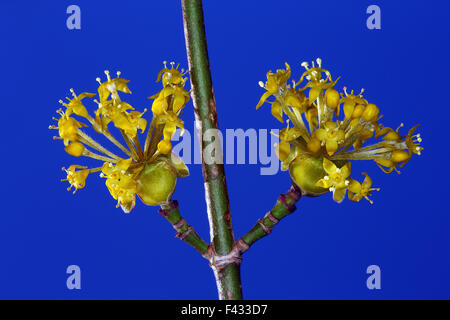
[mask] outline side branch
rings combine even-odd
[[[235,243],[241,253],[247,251],[255,242],[271,233],[275,225],[282,219],[296,210],[295,204],[302,196],[301,192],[292,187],[291,187],[289,191],[285,194],[280,195],[275,205],[263,218],[258,220],[256,224],[242,237]]]
[[[160,215],[170,222],[174,228],[177,232],[176,237],[182,240],[187,243],[203,255],[205,254],[208,249],[208,245],[195,231],[193,227],[189,225],[183,217],[181,217],[178,206],[178,202],[175,200],[170,200],[167,204],[161,205],[161,209],[159,209]]]

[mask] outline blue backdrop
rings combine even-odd
[[[365,96],[381,107],[385,125],[396,127],[402,121],[407,128],[419,123],[425,151],[404,167],[401,175],[383,173],[371,162],[354,167],[367,171],[382,190],[373,196],[374,206],[365,201],[334,203],[330,194],[317,198],[301,198],[297,212],[282,222],[270,236],[259,242],[244,256],[241,278],[246,299],[345,299],[450,298],[450,220],[448,200],[449,69],[450,1],[293,1],[207,1],[204,6],[210,58],[221,128],[281,128],[266,106],[256,112],[254,107],[263,91],[258,85],[269,69],[274,70],[289,62],[297,79],[302,71],[299,63],[321,57],[333,74],[342,76],[338,87],[366,88]],[[1,73],[1,155],[2,169],[0,227],[0,298],[105,299],[215,299],[217,295],[213,275],[206,261],[184,243],[175,238],[173,228],[157,214],[157,209],[139,203],[129,216],[116,208],[101,179],[94,175],[88,178],[87,187],[74,195],[66,190],[61,167],[76,163],[94,164],[95,160],[75,159],[64,153],[61,141],[52,141],[53,132],[47,129],[61,98],[69,95],[68,89],[73,87],[79,92],[96,90],[95,77],[103,75],[103,70],[121,70],[133,93],[127,101],[140,110],[149,106],[148,97],[160,88],[154,81],[163,60],[174,60],[187,67],[180,1],[88,1],[3,1],[0,5]],[[237,237],[243,235],[274,203],[278,195],[289,188],[288,173],[261,177],[259,165],[226,165],[234,228]],[[174,198],[179,200],[182,213],[204,238],[209,236],[200,164],[190,165],[191,177],[179,181]],[[82,290],[67,290],[66,285],[66,267],[79,264],[82,274]],[[81,30],[68,30],[66,9],[71,3],[81,7]],[[375,3],[381,8],[381,30],[368,30],[366,8]],[[366,268],[373,264],[381,267],[381,290],[368,290]],[[193,133],[193,111],[190,102],[183,116],[188,130]]]

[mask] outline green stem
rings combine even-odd
[[[238,240],[237,244],[241,253],[242,253],[248,250],[250,246],[260,239],[271,233],[274,226],[282,219],[290,214],[296,210],[295,204],[301,197],[301,192],[297,190],[292,186],[291,189],[285,194],[281,194],[272,210],[267,213],[262,219],[259,219],[252,229],[245,234],[242,238]]]
[[[220,257],[228,254],[233,248],[234,240],[228,196],[221,150],[215,150],[215,161],[211,164],[205,162],[203,151],[209,143],[203,141],[203,134],[210,129],[218,130],[217,113],[209,65],[202,4],[202,0],[181,0],[182,4],[184,27],[192,90],[192,95],[196,119],[196,125],[200,142],[202,158],[202,166],[205,185],[205,195],[210,225],[211,242],[214,254]],[[212,264],[218,289],[220,299],[242,299],[239,259],[236,258],[234,262],[219,268]],[[219,147],[221,143],[215,145]]]
[[[192,226],[189,225],[184,218],[181,217],[179,210],[177,201],[171,200],[167,204],[161,205],[161,209],[159,211],[160,215],[170,222],[174,228],[177,232],[176,236],[180,239],[187,243],[203,255],[205,254],[208,248],[208,244],[196,233]]]

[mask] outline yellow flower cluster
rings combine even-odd
[[[379,123],[381,118],[379,107],[363,98],[364,89],[358,94],[348,93],[346,88],[340,93],[335,87],[339,79],[333,80],[329,71],[323,68],[321,59],[316,59],[317,67],[313,61],[311,67],[306,61],[301,64],[306,69],[298,81],[293,80],[290,84],[291,71],[290,66],[286,63],[287,68],[267,73],[267,81],[259,83],[266,91],[262,96],[256,108],[261,107],[265,102],[271,104],[272,115],[281,122],[284,122],[284,115],[288,116],[287,127],[280,131],[280,142],[275,148],[281,161],[283,170],[289,169],[294,183],[302,189],[305,194],[317,195],[329,191],[333,192],[334,201],[342,202],[348,189],[350,201],[360,201],[363,197],[373,203],[369,198],[371,191],[380,189],[372,187],[372,179],[365,173],[365,181],[359,182],[350,178],[351,170],[350,160],[373,160],[386,173],[396,171],[410,160],[413,154],[419,155],[423,149],[419,144],[422,140],[419,134],[414,134],[417,126],[413,127],[405,136],[400,135],[399,130],[403,125],[394,130]],[[373,144],[365,145],[369,139],[375,140]],[[268,97],[273,97],[274,101],[268,101]],[[291,121],[294,127],[288,126]]]
[[[95,116],[91,116],[85,106],[83,99],[88,98],[94,98],[97,94],[84,92],[78,95],[70,88],[72,98],[66,98],[68,102],[58,101],[66,108],[57,110],[60,118],[52,118],[58,122],[48,128],[58,130],[58,136],[53,138],[64,140],[65,150],[68,154],[77,157],[84,156],[103,161],[103,166],[89,169],[80,165],[72,165],[67,169],[63,168],[68,177],[62,180],[70,183],[69,191],[73,186],[76,191],[85,187],[85,183],[89,173],[100,172],[100,176],[106,178],[106,185],[110,193],[125,212],[131,211],[135,205],[136,193],[143,199],[150,199],[147,204],[156,205],[169,200],[174,190],[176,177],[183,177],[188,175],[189,171],[182,161],[171,152],[172,146],[170,142],[177,128],[184,130],[184,123],[179,117],[181,111],[189,100],[189,93],[184,87],[188,79],[183,76],[188,72],[180,71],[172,62],[169,69],[164,61],[164,68],[158,73],[157,82],[162,79],[163,89],[150,98],[155,99],[152,108],[153,118],[147,132],[143,148],[139,136],[144,133],[147,127],[147,121],[143,116],[147,109],[142,112],[136,111],[130,104],[120,99],[119,92],[131,94],[128,84],[129,80],[120,77],[121,73],[117,72],[117,78],[111,78],[109,71],[105,71],[107,79],[104,83],[98,78],[98,99],[92,99],[97,104],[97,108],[94,112]],[[123,152],[125,156],[120,156],[110,151],[87,134],[83,129],[89,126],[73,117],[79,116],[89,123],[96,132],[103,135],[119,149]],[[118,141],[110,132],[109,124],[113,124],[123,137],[125,145]],[[167,177],[168,181],[159,181],[157,177]],[[167,185],[174,186],[167,189]],[[145,170],[145,175],[141,174]]]
[[[158,75],[157,82],[162,79],[163,89],[148,99],[154,99],[152,106],[152,111],[157,120],[156,123],[160,126],[164,126],[163,133],[163,140],[160,141],[157,146],[159,151],[164,154],[170,153],[172,148],[171,140],[175,132],[177,127],[181,129],[181,135],[183,134],[184,128],[184,122],[178,117],[182,109],[186,105],[190,98],[189,92],[184,88],[187,78],[183,78],[183,73],[178,70],[178,66],[174,69],[174,63],[171,63],[171,69],[167,68],[166,62],[164,62],[164,67]]]

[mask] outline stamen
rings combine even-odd
[[[107,80],[110,81],[111,80],[110,77],[109,70],[105,70],[104,72],[107,77]]]
[[[373,201],[372,200],[367,197],[369,196],[364,196],[364,198],[368,201],[369,201],[370,204],[373,204]]]
[[[316,60],[319,67],[320,68],[321,68],[322,60],[319,58],[316,59]]]
[[[362,95],[365,90],[364,88],[361,88],[360,93],[357,95],[362,98]]]

